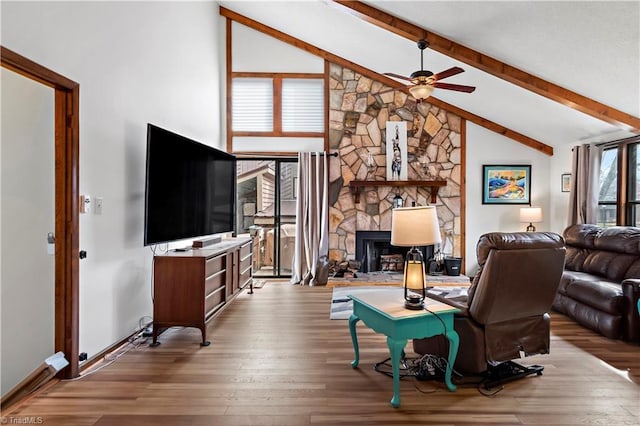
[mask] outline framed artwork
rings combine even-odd
[[[530,204],[531,176],[531,165],[483,165],[483,197],[482,204]]]
[[[566,173],[561,175],[561,191],[564,192],[570,192],[571,186],[571,175],[570,173]]]
[[[407,156],[407,123],[404,121],[388,121],[386,124],[386,173],[388,181],[407,180],[408,173],[407,172],[408,163]]]

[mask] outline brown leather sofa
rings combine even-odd
[[[564,241],[560,235],[548,232],[519,233],[491,233],[481,236],[477,244],[477,260],[479,269],[469,290],[466,300],[453,300],[435,296],[431,297],[459,308],[461,312],[454,316],[454,327],[459,336],[460,343],[455,365],[457,371],[467,374],[489,374],[494,367],[524,355],[547,354],[550,347],[550,319],[549,314],[563,269],[565,254]],[[440,336],[413,340],[413,348],[416,353],[444,356],[448,353],[448,341]],[[541,374],[542,367],[536,366],[535,373]],[[525,372],[520,377],[533,373]]]
[[[553,306],[555,310],[570,317],[580,324],[610,338],[640,343],[640,318],[637,311],[637,306],[640,295],[640,227],[615,227],[603,228],[590,224],[581,224],[568,227],[563,233],[567,249],[565,268]]]

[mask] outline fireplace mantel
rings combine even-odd
[[[438,191],[440,187],[446,186],[446,180],[438,179],[440,180],[416,180],[394,181],[370,180],[352,180],[349,184],[350,191],[354,197],[354,200],[356,204],[360,202],[360,195],[363,187],[376,187],[380,186],[399,187],[413,186],[420,187],[426,187],[430,189],[431,203],[436,203]]]

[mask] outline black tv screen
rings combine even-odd
[[[232,155],[150,124],[147,127],[146,181],[145,200],[145,221],[144,242],[145,246],[201,236],[234,231],[236,175],[236,158]]]

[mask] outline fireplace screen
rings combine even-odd
[[[360,272],[390,271],[399,272],[403,271],[405,254],[409,251],[410,247],[402,247],[390,245],[391,231],[356,231],[356,260],[361,262]],[[425,246],[419,248],[422,252],[425,261],[429,259],[433,256],[433,246]]]

